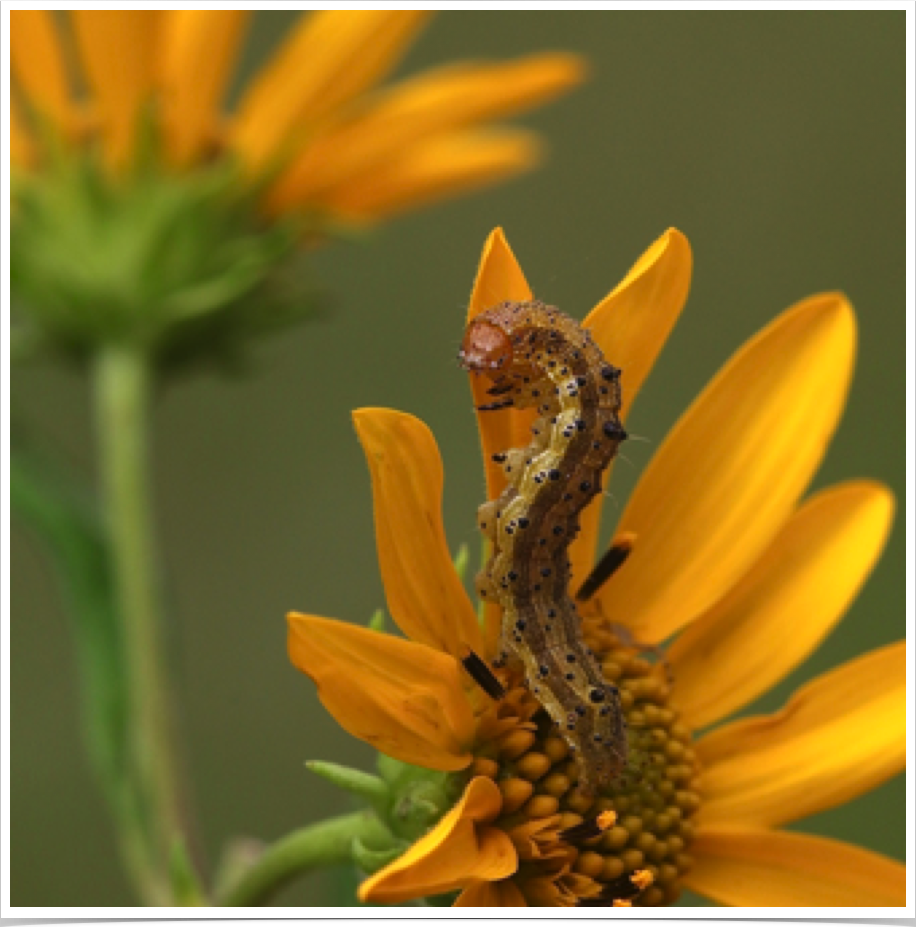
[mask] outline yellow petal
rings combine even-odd
[[[462,798],[432,831],[408,849],[404,855],[363,883],[359,891],[360,900],[389,904],[455,890],[472,880],[496,881],[512,875],[517,867],[517,857],[511,841],[503,831],[485,825],[499,813],[503,801],[499,789],[491,779],[479,776],[470,782]]]
[[[527,906],[525,899],[521,892],[511,880],[492,882],[480,880],[473,880],[462,892],[453,904],[454,907],[466,906],[471,907],[496,907],[500,906],[523,907]]]
[[[34,109],[47,118],[59,129],[65,131],[72,127],[74,115],[72,108],[66,70],[52,11],[42,10],[13,10],[10,15],[10,58],[12,74],[20,90]]]
[[[462,667],[453,659],[426,646],[342,622],[314,616],[293,613],[288,616],[288,650],[292,664],[315,680],[322,703],[344,729],[386,754],[407,763],[440,770],[458,770],[466,767],[473,759],[467,749],[474,732],[474,718],[462,688]]]
[[[408,637],[461,659],[469,647],[481,654],[482,642],[475,612],[453,565],[440,514],[444,472],[435,440],[427,426],[413,416],[387,409],[361,409],[353,413],[354,422],[367,459],[372,481],[377,549],[389,609],[395,622]]]
[[[672,228],[651,245],[616,288],[596,306],[583,322],[583,326],[589,328],[608,361],[622,369],[622,420],[626,417],[638,392],[662,349],[686,301],[692,273],[692,255],[689,243],[683,234]],[[604,496],[599,493],[581,515],[579,535],[569,548],[573,579],[570,587],[575,590],[587,575],[595,560],[600,517]]]
[[[878,559],[890,527],[894,507],[893,496],[881,485],[863,481],[837,486],[816,495],[794,515],[755,565],[724,597],[682,632],[667,653],[676,683],[673,694],[684,721],[695,730],[727,716],[773,686],[812,653],[845,612]]]
[[[530,301],[533,297],[532,292],[501,228],[497,228],[488,237],[482,253],[466,319],[467,323],[481,313],[503,301]],[[514,447],[526,445],[530,439],[529,428],[535,414],[530,410],[520,411],[506,410],[478,412],[477,416],[482,446],[488,499],[496,498],[505,487],[506,481],[502,466],[492,460],[492,455]],[[487,391],[491,384],[487,377],[471,372],[470,379],[474,407],[490,402]]]
[[[533,298],[532,292],[501,228],[496,228],[490,234],[484,246],[466,317],[468,323],[476,316],[502,301],[527,301]],[[531,410],[518,411],[510,409],[476,413],[483,454],[487,499],[496,498],[505,487],[506,481],[502,466],[493,461],[493,455],[512,447],[524,446],[530,440],[530,426],[536,414]],[[492,602],[485,605],[486,653],[491,656],[495,651],[500,625],[501,609]],[[486,392],[490,385],[486,376],[470,373],[472,400],[475,407],[490,402]]]
[[[905,641],[866,654],[821,676],[799,690],[780,713],[741,720],[713,731],[698,742],[697,750],[703,769],[703,821],[711,826],[747,824],[773,826],[792,821],[851,800],[904,768],[906,758],[905,729]]]
[[[838,293],[811,297],[781,315],[737,352],[686,412],[659,449],[638,484],[617,529],[634,533],[640,539],[626,565],[594,596],[599,610],[612,619],[630,625],[638,638],[653,642],[665,639],[719,599],[756,560],[788,518],[821,459],[843,408],[852,370],[855,348],[855,319],[850,305]]]
[[[270,63],[261,71],[241,101],[232,145],[251,167],[260,168],[274,156],[293,133],[305,135],[324,117],[384,78],[399,61],[427,18],[430,10],[321,10],[303,18]]]
[[[427,141],[410,149],[401,157],[381,166],[377,172],[348,183],[321,196],[313,205],[345,222],[362,223],[375,222],[426,204],[491,184],[531,168],[539,159],[540,141],[533,132],[505,131],[463,132]]]
[[[101,124],[107,162],[115,166],[123,165],[132,154],[142,110],[149,102],[153,89],[163,11],[139,10],[72,10],[74,33],[85,74]]]
[[[803,834],[757,830],[702,830],[690,848],[697,861],[685,878],[686,885],[692,890],[723,905],[738,907],[897,907],[906,905],[906,871],[903,865],[884,856],[847,843]]]
[[[32,138],[22,119],[14,97],[9,95],[9,105],[10,160],[13,167],[23,168],[31,165],[34,155],[34,150]]]
[[[505,63],[446,65],[394,86],[346,120],[314,139],[281,177],[273,195],[277,202],[304,204],[310,202],[323,191],[353,183],[356,178],[366,180],[388,162],[400,158],[418,144],[437,135],[447,134],[480,122],[523,110],[553,97],[582,80],[583,70],[581,59],[568,54],[547,53]]]
[[[218,134],[222,102],[250,10],[195,10],[175,9],[167,12],[163,28],[163,44],[159,78],[162,92],[164,133],[169,155],[174,163],[187,164],[213,144]]]

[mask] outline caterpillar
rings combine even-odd
[[[531,444],[493,456],[504,468],[508,485],[499,497],[483,504],[478,511],[478,527],[492,543],[491,555],[476,581],[478,596],[501,606],[502,616],[495,666],[514,665],[522,670],[527,686],[559,728],[577,760],[580,788],[589,793],[614,781],[627,763],[627,736],[617,688],[604,681],[599,664],[583,641],[580,616],[569,591],[570,573],[567,551],[579,528],[579,513],[600,489],[603,474],[626,435],[619,418],[621,401],[620,370],[607,362],[589,332],[558,309],[538,301],[512,302],[504,302],[475,317],[466,328],[459,353],[460,366],[493,381],[488,393],[494,400],[477,408],[483,411],[535,407],[540,414],[532,426]]]

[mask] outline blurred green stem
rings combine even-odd
[[[169,698],[172,688],[163,651],[161,594],[153,539],[147,437],[152,369],[148,358],[141,350],[121,345],[109,345],[98,354],[94,369],[97,435],[104,511],[109,534],[116,599],[122,629],[123,665],[127,690],[127,719],[130,780],[140,809],[140,839],[145,847],[148,872],[139,885],[145,905],[172,905],[169,883],[169,863],[173,845],[182,836],[177,754]]]
[[[295,878],[313,869],[344,863],[350,861],[353,842],[357,837],[370,842],[377,833],[388,836],[384,827],[371,812],[361,811],[311,825],[289,834],[268,847],[218,903],[222,906],[260,906],[265,904],[273,894]]]

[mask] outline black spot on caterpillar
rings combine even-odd
[[[490,378],[490,394],[501,398],[484,409],[537,407],[541,415],[532,428],[533,437],[528,447],[507,449],[494,459],[502,463],[509,483],[499,497],[480,506],[477,524],[492,543],[492,556],[477,578],[478,594],[503,608],[497,664],[516,664],[578,759],[580,787],[589,792],[614,781],[627,762],[627,736],[617,688],[604,682],[599,665],[582,639],[580,616],[569,593],[568,547],[578,531],[579,513],[601,488],[601,478],[626,434],[620,422],[620,370],[607,362],[588,332],[556,308],[536,302],[503,302],[474,318],[467,327],[458,358],[465,369]]]

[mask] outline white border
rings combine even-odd
[[[3,123],[4,158],[2,180],[3,199],[2,310],[5,347],[2,359],[3,408],[2,469],[4,479],[3,516],[2,652],[0,658],[2,669],[2,870],[0,874],[0,911],[3,917],[63,921],[69,917],[115,923],[135,917],[167,918],[179,924],[205,919],[218,923],[247,918],[257,923],[278,919],[302,919],[302,908],[221,909],[218,920],[211,915],[214,909],[102,907],[9,907],[10,819],[9,770],[10,740],[9,607],[10,572],[9,553],[9,423],[10,419],[9,300],[10,171],[7,120]],[[726,7],[741,10],[830,10],[877,9],[906,11],[907,47],[907,277],[906,349],[907,353],[907,463],[906,550],[909,563],[916,562],[914,543],[914,437],[916,372],[916,291],[914,287],[914,149],[914,16],[911,2],[873,4],[815,3],[753,3]],[[309,920],[332,920],[338,923],[369,919],[514,918],[490,909],[376,909],[307,908]],[[915,916],[911,872],[910,889],[907,908],[856,908],[852,918],[849,908],[752,908],[754,918],[799,923],[792,915],[816,916],[824,922],[862,922],[872,918],[889,919]],[[606,3],[558,7],[545,4],[437,4],[432,8],[458,10],[625,9],[648,10],[723,10],[722,3],[643,3],[629,4]],[[615,917],[656,920],[735,921],[734,908],[635,909],[613,912]],[[4,103],[9,111],[9,10],[37,8],[33,4],[3,3],[2,42],[2,68],[6,79]],[[907,857],[913,859],[914,845],[913,774],[907,770]],[[914,621],[914,573],[907,574],[906,591],[908,637]],[[611,914],[597,915],[590,909],[566,909],[562,919],[605,919]],[[534,908],[513,919],[559,920],[558,915]],[[907,703],[908,752],[913,755],[913,707]],[[909,691],[913,692],[914,672],[913,654],[909,653],[907,676]],[[371,4],[332,4],[327,8],[372,9]],[[275,4],[277,10],[311,9],[289,4]],[[340,918],[341,910],[360,911],[359,917]],[[48,4],[42,8],[71,9],[73,4]],[[168,9],[178,5],[142,5],[137,8]],[[103,7],[107,5],[88,3],[79,8]],[[406,4],[403,9],[424,8],[416,4]],[[237,4],[223,4],[228,8],[242,8]]]

